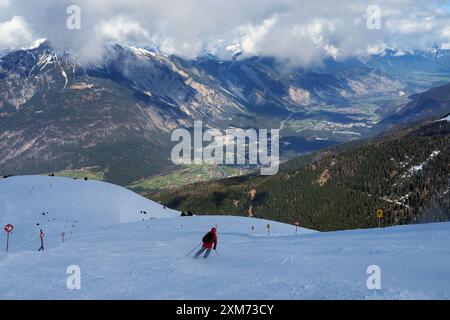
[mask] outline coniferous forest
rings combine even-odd
[[[413,128],[398,130],[389,134],[354,144],[350,144],[328,149],[314,154],[297,158],[285,163],[277,175],[266,177],[255,174],[207,183],[197,183],[180,189],[165,191],[151,197],[170,207],[200,215],[211,214],[230,214],[260,218],[272,219],[292,224],[298,221],[302,227],[325,231],[377,227],[379,223],[383,226],[443,221],[450,220],[450,121],[435,121]],[[379,209],[383,210],[383,217],[379,222],[376,213]]]

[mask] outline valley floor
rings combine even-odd
[[[53,242],[45,252],[36,252],[29,242],[15,243],[12,237],[11,253],[0,253],[0,299],[450,299],[450,223],[395,227],[384,229],[321,233],[303,229],[295,237],[295,227],[271,222],[271,236],[267,236],[267,221],[235,217],[206,216],[202,217],[172,218],[107,226],[84,233],[80,232],[72,235],[64,243]],[[219,244],[218,249],[220,257],[214,253],[207,259],[196,260],[185,256],[200,240],[204,233],[213,225],[218,225]],[[69,265],[78,265],[81,270],[81,290],[69,290],[66,286],[66,270]],[[370,275],[365,272],[370,265],[378,265],[381,270],[381,290],[368,290],[366,283]],[[4,243],[5,233],[1,232],[0,243]],[[252,224],[256,230],[251,233]]]

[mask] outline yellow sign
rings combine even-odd
[[[383,218],[384,214],[383,210],[379,209],[376,211],[376,214],[377,218]]]

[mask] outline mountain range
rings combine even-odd
[[[207,54],[191,61],[142,48],[118,45],[107,46],[103,57],[96,62],[79,61],[66,52],[57,52],[46,40],[35,47],[8,53],[0,59],[0,175],[31,174],[85,168],[100,172],[103,179],[124,185],[151,175],[175,169],[169,158],[171,149],[170,134],[177,127],[191,128],[194,120],[202,120],[207,126],[222,129],[231,127],[282,128],[282,155],[287,158],[344,142],[371,136],[404,117],[408,120],[408,110],[414,110],[414,95],[410,101],[408,96],[440,84],[444,84],[450,75],[450,55],[448,49],[423,52],[391,52],[366,59],[348,59],[344,61],[325,61],[323,65],[308,69],[291,66],[269,57],[257,57],[224,61]],[[420,112],[411,111],[417,119],[423,118]],[[424,111],[424,116],[432,115],[435,111]],[[439,112],[447,110],[445,105]]]

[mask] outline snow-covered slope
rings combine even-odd
[[[7,254],[2,250],[0,254],[0,299],[249,299],[450,299],[450,223],[396,227],[384,229],[321,233],[301,228],[296,236],[294,226],[264,220],[223,216],[177,217],[166,219],[141,220],[133,212],[147,208],[159,217],[166,217],[165,210],[117,187],[91,181],[71,181],[53,178],[19,177],[0,181],[0,195],[9,197],[6,216],[2,207],[2,225],[14,217],[17,226],[11,240],[11,251]],[[33,230],[21,229],[29,217],[35,222],[33,201],[39,205],[38,213],[48,204],[57,220],[69,215],[79,217],[89,228],[80,227],[62,243],[56,233],[48,231],[46,241],[53,241],[44,252],[36,252],[40,242]],[[218,255],[212,253],[209,259],[195,260],[185,255],[199,243],[204,233],[213,226],[218,226]],[[81,271],[81,290],[70,290],[66,287],[67,269],[71,265],[78,265]],[[381,290],[368,290],[366,268],[375,264],[381,268]],[[54,196],[50,199],[43,198],[49,195],[35,190],[52,190],[56,187],[70,191],[71,196],[51,192]],[[78,204],[74,208],[70,204],[73,199],[82,202],[87,199],[96,205]],[[16,192],[25,186],[34,186],[31,195]],[[78,206],[83,206],[89,214],[80,218]],[[6,233],[0,232],[0,244],[4,244]],[[119,209],[123,202],[130,203],[129,209]],[[18,240],[27,238],[32,240],[18,244]],[[97,226],[91,226],[88,222],[91,217]],[[267,224],[271,225],[269,237],[267,234]],[[140,221],[118,224],[130,220]],[[104,213],[109,211],[113,218]]]
[[[49,239],[57,238],[63,231],[66,235],[97,229],[101,226],[158,218],[179,216],[178,212],[165,208],[126,189],[112,184],[96,181],[75,180],[67,178],[39,176],[17,176],[0,180],[0,223],[3,227],[7,223],[14,224],[16,245],[29,242],[30,236],[37,235],[41,228],[49,235]]]

